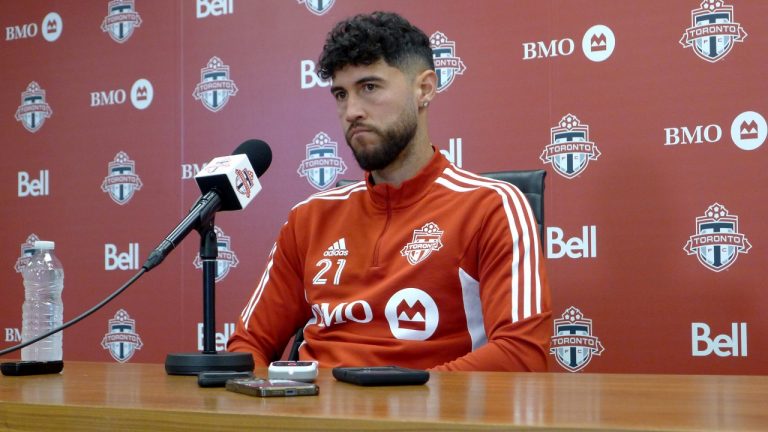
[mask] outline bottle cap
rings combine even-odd
[[[35,241],[34,246],[35,249],[46,250],[51,250],[55,249],[55,242],[53,241],[47,241],[37,240],[39,241]]]

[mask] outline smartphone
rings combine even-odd
[[[313,382],[317,376],[318,372],[318,361],[275,361],[270,363],[268,370],[268,379],[284,379],[303,382]]]
[[[395,366],[382,366],[380,367],[337,367],[332,369],[332,374],[337,380],[363,386],[381,386],[404,385],[418,385],[425,384],[429,379],[429,372],[425,370],[404,368]]]
[[[240,378],[226,381],[226,389],[231,391],[259,397],[292,396],[302,396],[317,395],[319,392],[319,388],[316,384],[287,380],[267,380],[259,378]]]
[[[198,373],[198,385],[201,387],[224,387],[227,380],[238,378],[249,378],[253,377],[252,372],[244,371],[245,372],[227,371],[206,371]]]
[[[0,364],[0,370],[3,375],[12,376],[18,376],[44,374],[55,374],[60,373],[63,369],[63,363],[62,359],[57,361],[29,361],[7,362]]]

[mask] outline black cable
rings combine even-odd
[[[48,337],[73,325],[100,309],[120,294],[148,271],[143,266],[130,280],[98,304],[70,321],[48,332],[23,343],[1,350],[0,351],[0,356],[7,354],[37,342]]]

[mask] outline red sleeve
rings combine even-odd
[[[311,311],[305,299],[302,270],[303,265],[297,254],[296,237],[293,220],[296,213],[292,212],[287,223],[283,226],[272,250],[266,268],[253,293],[237,321],[235,329],[227,344],[228,351],[249,352],[253,354],[256,366],[267,366],[269,362],[279,359],[288,341],[298,328],[306,323],[311,315]]]
[[[549,287],[536,223],[527,201],[518,189],[506,187],[504,193],[498,194],[497,204],[490,210],[477,236],[477,253],[464,259],[478,259],[476,264],[487,344],[457,359],[434,368],[436,370],[449,370],[546,371],[549,342],[552,325]]]

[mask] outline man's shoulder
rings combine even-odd
[[[514,194],[521,194],[518,188],[514,185],[505,181],[496,179],[459,168],[451,164],[442,173],[436,182],[448,190],[457,193],[466,199],[486,197],[493,198],[497,198]]]

